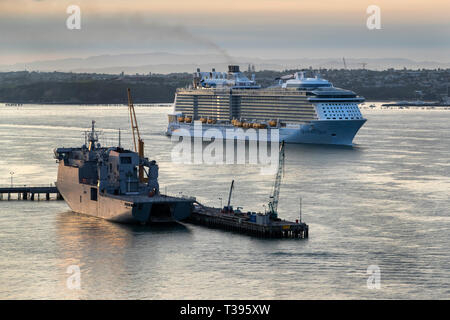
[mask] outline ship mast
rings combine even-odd
[[[91,131],[92,132],[88,133],[89,148],[89,151],[93,151],[91,150],[95,149],[95,142],[99,141],[98,140],[98,136],[96,132],[95,131],[95,120],[92,120],[92,124]]]

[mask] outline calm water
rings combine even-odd
[[[300,145],[287,145],[286,174],[282,184],[279,208],[281,218],[297,219],[299,195],[303,198],[303,218],[310,226],[310,238],[306,240],[263,240],[237,234],[184,224],[160,227],[126,226],[75,214],[61,201],[40,202],[0,201],[0,299],[71,299],[121,298],[144,299],[226,299],[255,298],[259,299],[362,298],[450,298],[450,162],[450,111],[400,110],[363,110],[368,121],[356,138],[354,148]],[[96,119],[98,127],[104,129],[104,139],[117,143],[116,128],[122,128],[122,140],[131,145],[128,116],[126,107],[73,106],[25,106],[19,109],[9,107],[0,109],[0,184],[10,184],[10,172],[14,171],[14,184],[41,184],[55,182],[57,166],[52,149],[59,146],[80,146],[84,140],[81,131],[90,126],[91,119]],[[163,134],[169,109],[139,107],[137,114],[147,148],[146,155],[159,161],[161,190],[193,195],[206,204],[220,206],[219,197],[226,198],[231,179],[237,180],[232,202],[249,210],[262,210],[271,191],[274,176],[261,174],[258,165],[178,165],[171,162],[171,141]],[[81,290],[71,290],[66,287],[67,269],[72,264],[81,268]],[[379,265],[381,272],[381,289],[368,290],[366,269],[370,265]]]

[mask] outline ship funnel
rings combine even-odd
[[[229,65],[228,68],[228,72],[231,73],[236,73],[240,72],[239,67],[239,65]]]

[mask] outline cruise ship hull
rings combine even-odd
[[[119,195],[103,194],[98,192],[97,186],[78,182],[78,168],[65,166],[61,161],[58,172],[58,180],[56,184],[58,190],[72,211],[116,222],[125,223],[155,223],[180,221],[185,219],[190,216],[192,208],[192,199],[183,199],[170,197],[159,195],[151,197],[142,195]]]
[[[279,128],[259,129],[245,129],[234,127],[230,125],[219,125],[175,123],[170,124],[166,133],[170,136],[195,137],[196,138],[209,137],[213,136],[217,138],[228,139],[270,141],[278,140],[279,142],[284,141],[287,143],[300,143],[319,144],[342,145],[352,146],[354,137],[361,127],[366,121],[366,119],[358,120],[314,120],[307,123],[295,125],[292,124],[288,126]]]

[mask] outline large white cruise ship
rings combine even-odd
[[[271,141],[275,140],[291,143],[303,143],[352,145],[354,137],[366,120],[362,115],[357,105],[365,100],[351,91],[334,87],[330,82],[317,76],[313,78],[305,77],[303,72],[281,77],[276,85],[266,88],[262,88],[256,84],[254,74],[251,80],[239,71],[239,66],[229,66],[228,72],[200,72],[199,68],[194,74],[193,85],[189,88],[176,90],[174,112],[170,114],[167,135],[198,137],[212,136],[227,139],[237,139]]]

